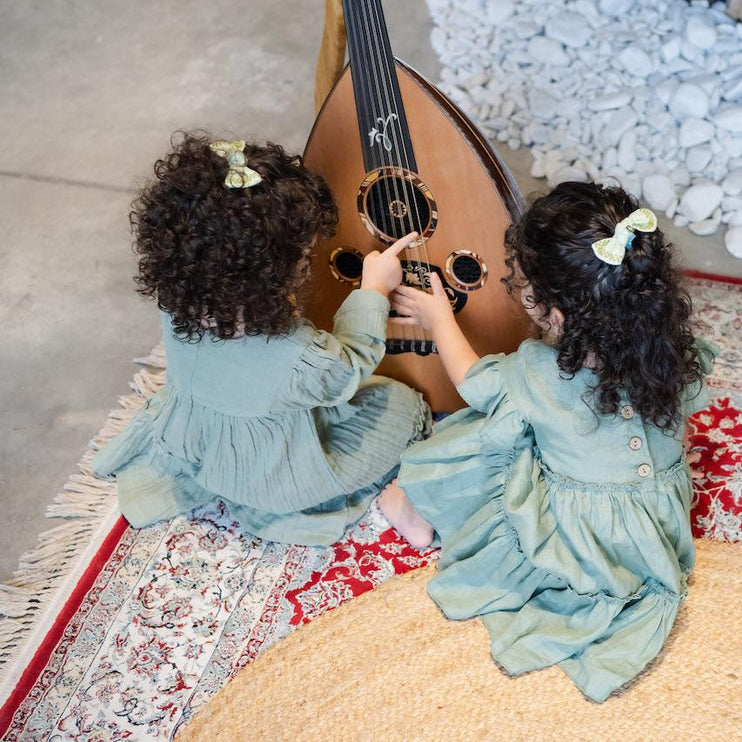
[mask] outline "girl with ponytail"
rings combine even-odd
[[[441,544],[439,570],[428,592],[450,619],[482,618],[491,635],[491,652],[502,669],[515,675],[558,663],[587,697],[600,702],[637,675],[659,652],[672,626],[695,559],[690,527],[691,475],[683,445],[686,417],[708,404],[704,380],[713,362],[714,349],[692,335],[691,305],[654,214],[621,189],[571,181],[540,197],[505,236],[510,273],[503,281],[533,319],[539,339],[525,340],[515,353],[478,358],[459,330],[439,280],[431,274],[432,295],[402,286],[391,295],[401,323],[417,323],[431,331],[444,364],[468,407],[438,423],[431,438],[414,445],[404,454],[398,480],[383,491],[379,505],[393,525],[414,545]]]

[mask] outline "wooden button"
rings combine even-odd
[[[623,418],[628,420],[634,417],[634,408],[630,405],[626,405],[621,408],[620,412]]]
[[[629,447],[633,450],[638,450],[642,447],[643,443],[640,437],[635,436],[630,439],[629,443]]]
[[[638,467],[637,471],[640,477],[644,478],[650,475],[651,469],[650,465],[646,464],[643,464]]]

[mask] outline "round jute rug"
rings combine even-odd
[[[516,678],[507,677],[490,659],[487,632],[479,621],[455,622],[446,620],[426,594],[425,587],[436,566],[430,566],[393,579],[298,630],[246,668],[212,700],[178,736],[178,742],[252,740],[602,740],[738,740],[742,724],[742,545],[698,540],[698,560],[687,601],[682,605],[675,627],[659,658],[634,682],[601,705],[588,701],[557,667]]]

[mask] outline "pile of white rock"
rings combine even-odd
[[[528,146],[533,156],[532,176],[545,178],[551,186],[566,180],[616,181],[646,204],[699,235],[712,235],[723,222],[728,228],[724,242],[731,253],[742,258],[742,26],[725,13],[725,2],[670,0],[427,0],[435,25],[430,40],[443,65],[440,88],[480,125],[486,135],[515,149]]]

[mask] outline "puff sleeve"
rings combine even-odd
[[[362,381],[370,376],[379,364],[385,353],[386,329],[390,306],[388,300],[376,291],[359,289],[352,291],[335,314],[333,333],[315,329],[311,334],[308,344],[291,371],[287,381],[277,395],[277,401],[282,407],[295,408],[333,407],[346,402],[353,397]]]

